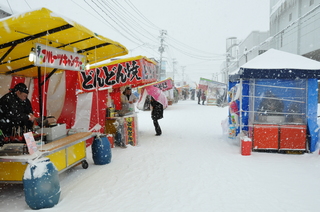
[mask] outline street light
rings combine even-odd
[[[229,78],[229,63],[231,58],[233,58],[230,53],[230,50],[232,50],[232,48],[239,45],[237,42],[233,42],[234,40],[236,41],[237,39],[237,37],[230,37],[226,39],[226,72],[225,70],[226,77],[226,84],[228,84]]]

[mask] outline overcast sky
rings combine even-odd
[[[128,56],[142,55],[159,59],[160,55],[158,49],[160,45],[160,31],[165,29],[167,33],[164,38],[165,51],[162,56],[167,62],[167,71],[173,71],[173,61],[175,61],[176,79],[182,78],[182,70],[184,70],[184,78],[198,83],[200,77],[212,79],[213,73],[220,73],[220,67],[225,57],[226,37],[236,37],[240,40],[244,39],[253,31],[269,31],[269,0],[54,0],[0,0],[0,7],[10,13],[19,13],[45,7],[59,14],[75,21],[85,26],[91,30],[108,38],[119,42],[128,48],[129,52]]]

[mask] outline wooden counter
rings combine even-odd
[[[31,155],[25,154],[27,155],[0,156],[0,183],[2,182],[21,183],[22,181],[25,169],[29,160],[34,160],[38,158],[45,157],[49,158],[56,167],[60,173],[82,162],[86,162],[86,140],[96,135],[91,132],[80,132],[75,134],[56,140],[44,145],[35,153]]]

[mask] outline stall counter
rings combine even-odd
[[[306,125],[302,124],[254,124],[253,131],[253,149],[259,149],[272,150],[270,149],[279,150],[303,150],[303,151],[307,150],[307,144]]]
[[[60,173],[82,162],[83,168],[87,168],[88,164],[85,160],[86,158],[86,140],[96,135],[91,132],[80,132],[57,140],[55,140],[42,146],[42,148],[35,153],[31,155],[27,154],[23,155],[5,156],[0,156],[0,183],[6,182],[15,183],[22,183],[24,172],[27,166],[28,161],[43,157],[48,157],[55,166]]]

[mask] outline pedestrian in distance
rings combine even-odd
[[[201,95],[202,103],[203,106],[204,104],[204,103],[206,100],[206,95],[204,91],[203,91]]]
[[[158,122],[158,120],[163,118],[163,106],[160,102],[156,101],[152,96],[151,98],[151,104],[152,108],[151,117],[152,118],[156,133],[155,135],[158,136],[160,136],[162,133],[160,126]]]
[[[200,103],[202,93],[200,88],[197,94],[198,99],[198,103],[200,106]]]

